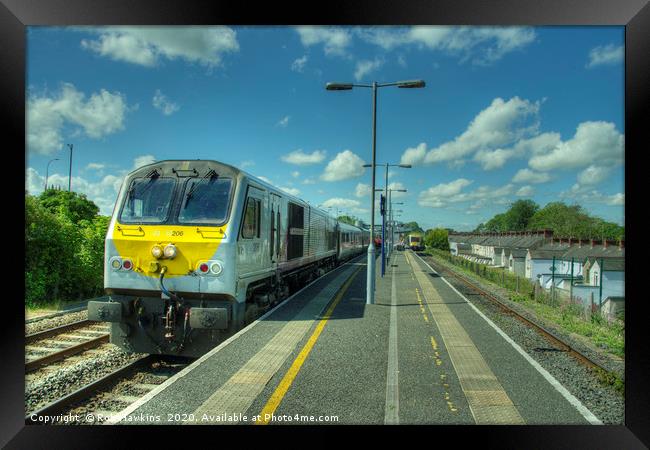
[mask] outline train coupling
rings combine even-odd
[[[120,322],[122,317],[122,304],[118,302],[89,301],[87,306],[88,312],[88,320],[94,321],[111,322]]]

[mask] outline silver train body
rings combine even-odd
[[[110,302],[89,302],[89,319],[111,322],[111,342],[131,352],[171,354],[196,357],[206,352],[296,290],[346,260],[364,252],[369,243],[369,232],[338,221],[323,211],[237,168],[214,161],[169,160],[147,165],[129,174],[124,180],[111,220],[105,242],[104,286]]]

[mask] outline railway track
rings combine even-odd
[[[100,423],[109,417],[118,413],[123,410],[170,377],[177,373],[189,364],[192,360],[185,358],[176,358],[167,356],[151,355],[144,355],[138,359],[108,374],[41,408],[26,415],[25,419],[26,423],[43,423],[88,424]],[[56,422],[56,418],[72,417],[74,419]],[[49,422],[44,419],[49,417]]]
[[[515,310],[492,294],[483,289],[463,276],[448,268],[438,263],[427,254],[418,252],[417,255],[430,264],[435,271],[444,276],[451,276],[456,282],[456,288],[461,287],[469,290],[485,298],[498,307],[505,313],[515,318],[536,331],[561,351],[565,352],[589,368],[607,374],[618,376],[574,347],[563,339],[554,333],[538,323],[526,317]]]
[[[25,373],[31,372],[69,357],[100,346],[109,342],[110,336],[105,325],[100,323],[86,320],[83,320],[28,335],[27,334],[25,350],[26,354]]]

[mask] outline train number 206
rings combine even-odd
[[[168,231],[167,234],[169,236],[183,236],[183,231],[181,230],[171,230],[173,231]]]

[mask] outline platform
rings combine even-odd
[[[108,422],[114,424],[494,424],[599,424],[599,420],[464,298],[412,251],[395,251],[383,277],[377,276],[375,305],[366,305],[366,264],[363,256],[328,273],[236,335],[220,345]]]

